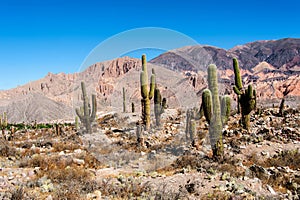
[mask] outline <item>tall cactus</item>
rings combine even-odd
[[[235,76],[235,84],[233,87],[234,92],[238,95],[238,104],[241,108],[242,120],[241,120],[243,128],[244,128],[249,131],[250,127],[250,112],[256,108],[256,90],[253,89],[251,84],[244,90],[242,83],[242,81],[239,68],[238,61],[236,58],[233,58],[233,65]]]
[[[87,133],[92,133],[92,128],[91,126],[96,117],[97,108],[96,95],[93,94],[92,97],[92,108],[91,108],[86,91],[85,83],[83,82],[81,82],[81,86],[83,97],[83,106],[80,110],[78,107],[75,111],[76,111],[76,113],[85,127]]]
[[[223,151],[222,128],[222,118],[224,118],[224,124],[225,122],[226,116],[222,116],[222,114],[229,116],[228,112],[227,111],[227,107],[223,113],[221,109],[220,100],[218,92],[218,88],[217,69],[216,65],[212,64],[208,66],[208,83],[209,89],[205,89],[203,92],[202,97],[203,103],[202,101],[202,106],[206,119],[210,125],[209,130],[210,140],[213,152],[213,156],[216,158],[219,158],[223,156],[224,151]],[[227,100],[224,99],[224,102],[227,102]]]
[[[164,111],[164,110],[166,107],[166,98],[164,98],[162,99],[160,92],[160,90],[156,87],[158,86],[155,86],[154,97],[154,110],[156,121],[156,126],[160,127],[159,126],[161,125],[160,121],[161,117],[161,115]]]
[[[146,55],[142,55],[142,71],[140,74],[141,93],[142,99],[141,98],[142,112],[142,120],[145,127],[145,130],[149,130],[150,128],[150,101],[153,97],[154,96],[155,82],[155,75],[153,69],[152,72],[150,85],[150,89],[148,91],[148,77],[146,61]]]

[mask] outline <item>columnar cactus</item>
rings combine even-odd
[[[79,121],[78,116],[75,116],[75,129],[78,130],[79,130]]]
[[[0,126],[2,129],[6,129],[6,128],[8,124],[7,115],[5,111],[2,116],[2,118],[0,115]]]
[[[282,98],[279,108],[279,116],[283,117],[284,115],[284,110],[285,104],[284,106],[285,100],[286,99]]]
[[[195,146],[196,144],[196,136],[197,138],[196,131],[197,133],[196,127],[196,123],[195,119],[192,119],[190,122],[190,131],[189,129],[190,134],[190,138],[192,146]]]
[[[202,106],[206,119],[210,125],[209,130],[210,139],[211,145],[213,151],[213,155],[215,158],[219,158],[223,156],[223,151],[222,130],[222,118],[223,118],[221,114],[222,113],[220,104],[220,100],[218,92],[217,68],[215,65],[209,65],[208,68],[208,83],[209,89],[204,90],[202,97],[203,103],[202,101]],[[226,113],[225,110],[224,113]]]
[[[83,107],[80,109],[78,108],[75,110],[80,120],[83,124],[85,126],[87,134],[88,133],[92,133],[92,128],[91,126],[96,117],[97,108],[96,95],[93,94],[92,97],[92,108],[91,108],[86,92],[86,88],[84,82],[81,82],[81,86],[83,95]]]
[[[125,89],[123,86],[123,112],[126,113],[126,100]]]
[[[203,116],[203,112],[202,105],[200,109],[198,109],[195,107],[186,111],[186,131],[185,129],[186,137],[186,141],[188,141],[190,139],[192,146],[196,146],[197,140],[196,122],[196,120],[198,120]]]
[[[146,62],[146,55],[142,55],[142,71],[140,74],[141,93],[142,99],[141,98],[142,112],[142,120],[145,127],[145,130],[149,130],[150,128],[150,101],[153,97],[154,96],[155,82],[155,75],[153,69],[152,72],[150,85],[150,89],[148,91],[148,76]]]
[[[190,132],[190,127],[191,115],[191,111],[188,109],[186,112],[186,131],[185,129],[186,137],[186,141],[188,141],[189,137],[189,135],[188,135]]]
[[[132,101],[131,108],[133,114],[135,111],[135,105]]]
[[[7,114],[5,111],[3,114],[3,126],[6,127],[7,127],[8,123]]]
[[[136,124],[136,131],[137,143],[139,147],[143,147],[145,146],[144,143],[143,130],[143,126],[141,122],[139,120]]]
[[[256,90],[253,90],[251,83],[244,91],[243,87],[239,68],[238,61],[236,58],[233,58],[233,65],[235,76],[235,84],[233,88],[234,92],[238,95],[238,104],[241,108],[242,120],[241,120],[243,128],[247,129],[248,131],[250,128],[250,112],[256,108]]]
[[[164,110],[166,107],[166,98],[163,98],[163,101],[160,93],[160,91],[157,87],[156,85],[155,89],[154,94],[154,109],[156,121],[156,126],[160,127],[158,126],[162,125],[160,123],[161,114],[165,111]]]

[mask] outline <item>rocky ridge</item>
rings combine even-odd
[[[157,81],[163,96],[168,98],[170,108],[199,106],[201,93],[206,86],[206,68],[208,64],[214,63],[219,67],[220,83],[222,83],[221,93],[229,93],[235,98],[231,86],[233,82],[232,57],[238,57],[244,84],[253,83],[258,92],[258,99],[259,105],[266,105],[279,104],[280,98],[285,97],[289,106],[296,107],[300,101],[300,75],[299,71],[300,39],[283,39],[272,41],[259,41],[235,47],[229,50],[222,49],[210,46],[201,46],[185,47],[167,52],[148,62],[149,70],[154,67],[157,72]],[[74,120],[74,107],[78,107],[81,102],[80,82],[85,80],[88,93],[96,93],[100,111],[122,109],[122,87],[125,87],[127,96],[128,105],[134,102],[138,110],[140,105],[139,80],[139,75],[141,67],[140,59],[124,57],[113,60],[94,64],[83,71],[73,74],[66,74],[62,73],[56,74],[49,73],[43,78],[13,89],[0,92],[0,112],[6,111],[11,122],[17,122],[37,120],[42,121],[61,120],[65,119]],[[30,98],[31,106],[26,105]]]

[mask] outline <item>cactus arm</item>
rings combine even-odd
[[[140,75],[141,91],[141,95],[143,99],[149,98],[148,97],[148,82],[147,73],[144,71],[142,71]]]
[[[231,106],[231,101],[230,96],[226,95],[222,97],[221,104],[221,109],[222,123],[223,125],[227,124],[229,116],[230,116]]]
[[[207,121],[209,125],[211,120],[212,114],[212,102],[211,91],[209,89],[205,89],[203,92],[202,97],[202,107],[201,105],[206,121],[207,119]]]
[[[76,113],[80,119],[81,121],[83,119],[83,115],[79,108],[76,108],[75,111]]]
[[[162,101],[162,113],[165,111],[163,110],[167,108],[167,102],[166,98],[163,98]]]
[[[237,58],[233,58],[233,65],[235,77],[235,85],[239,91],[240,90],[243,88],[242,83],[242,81],[240,73],[239,66]]]
[[[238,95],[239,95],[243,94],[241,92],[237,87],[238,86],[233,86],[233,88],[234,92]]]
[[[147,65],[146,56],[144,53],[142,56],[142,71],[146,71],[147,68],[146,63]]]
[[[152,74],[151,77],[150,88],[149,95],[149,99],[152,99],[154,95],[155,85],[155,74]]]
[[[93,105],[92,109],[92,113],[90,119],[93,121],[96,117],[97,110],[97,106],[96,95],[93,94],[92,97],[92,105]]]

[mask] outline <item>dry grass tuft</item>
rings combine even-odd
[[[55,142],[53,145],[53,151],[55,152],[59,152],[67,150],[74,151],[75,149],[79,149],[80,147],[80,145],[75,143],[70,142],[66,142],[66,141],[64,142]]]

